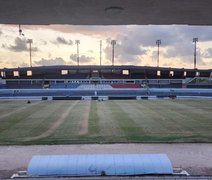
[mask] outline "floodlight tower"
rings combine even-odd
[[[114,47],[116,44],[116,40],[111,40],[112,50],[112,66],[114,66]]]
[[[194,48],[194,69],[196,69],[196,45],[198,41],[198,38],[193,38],[193,41],[195,45]]]
[[[159,67],[159,57],[160,55],[159,48],[161,44],[161,40],[156,40],[156,44],[158,48],[158,53],[157,51],[158,56],[157,63],[157,67]]]
[[[77,44],[77,64],[79,67],[79,48],[80,40],[75,40],[75,44]]]
[[[33,40],[31,39],[29,39],[28,38],[27,43],[29,43],[29,47],[30,59],[30,67],[32,67],[32,58],[31,49],[31,45],[33,42]]]

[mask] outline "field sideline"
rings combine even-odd
[[[212,142],[212,101],[206,100],[178,100],[143,100],[139,101],[133,100],[93,101],[32,101],[31,104],[27,104],[26,101],[0,101],[0,144],[67,144],[90,143],[107,143],[152,142]]]

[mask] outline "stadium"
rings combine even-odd
[[[161,143],[210,143],[212,140],[211,118],[212,96],[212,83],[211,76],[212,70],[166,68],[138,66],[44,66],[40,67],[8,68],[1,69],[0,101],[1,105],[1,110],[0,145],[34,145],[89,144],[106,144],[110,144],[125,143]],[[108,155],[108,166],[115,162],[120,168],[119,172],[110,171],[98,164],[94,165],[97,169],[103,169],[93,173],[87,172],[87,168],[83,164],[85,163],[89,165],[92,162],[83,160],[79,165],[75,162],[76,158],[82,159],[81,155],[68,157],[52,156],[53,159],[51,163],[53,167],[50,166],[44,171],[53,173],[47,174],[40,170],[38,173],[37,167],[43,167],[45,163],[49,162],[48,157],[43,156],[34,158],[30,163],[27,170],[27,177],[34,176],[97,176],[106,174],[112,176],[116,175],[155,174],[166,174],[187,175],[181,168],[176,168],[177,164],[181,164],[175,162],[175,168],[172,167],[169,159],[165,156],[157,154],[153,157],[152,162],[164,161],[167,167],[160,171],[155,171],[149,167],[142,167],[150,170],[142,172],[140,164],[130,164],[122,162],[118,157],[129,158],[129,162],[135,157],[148,164],[148,160],[151,156],[144,154],[144,157],[136,154],[129,157],[124,154],[118,156],[114,155]],[[57,161],[65,166],[78,169],[85,172],[84,174],[70,171],[65,173],[61,172],[57,169],[53,170]],[[120,166],[124,163],[125,168],[129,166],[133,166],[139,169],[136,173],[132,170],[125,171]],[[96,156],[89,156],[84,158],[100,160],[104,158],[97,154]],[[26,177],[25,173],[21,171],[18,175],[12,177]],[[69,165],[62,159],[69,158],[73,163]],[[198,171],[194,168],[188,172],[194,175]],[[120,149],[120,152],[113,150],[114,153],[126,152]],[[160,167],[160,164],[155,163],[154,167]],[[52,146],[48,148],[51,153]],[[26,147],[22,152],[28,151]],[[101,150],[101,152],[109,153],[107,151]],[[202,171],[198,173],[205,175]]]
[[[88,1],[80,0],[60,0],[44,1],[22,0],[18,3],[9,0],[0,2],[0,23],[4,24],[0,30],[1,45],[0,74],[0,178],[37,179],[47,178],[86,179],[139,179],[148,180],[159,179],[164,180],[173,179],[211,179],[212,171],[212,120],[212,79],[210,37],[208,29],[204,30],[204,26],[200,31],[193,33],[186,27],[163,28],[151,27],[152,24],[166,24],[211,25],[211,1],[186,0],[181,2],[170,0],[153,1],[137,0],[110,0],[104,1],[92,0]],[[79,25],[132,25],[132,28],[120,27],[107,30],[106,26],[102,28],[86,26],[80,27],[69,26],[70,24]],[[163,63],[159,67],[159,47],[162,39],[167,40],[162,48]],[[107,38],[104,48],[105,65],[102,65],[102,37]],[[85,38],[88,48],[82,43],[83,54],[79,55],[80,38]],[[97,63],[97,39],[100,44],[100,63]],[[192,69],[190,58],[193,48],[194,43],[194,66]],[[150,25],[150,28],[144,28],[142,32],[134,25]],[[198,40],[196,34],[200,36],[202,48],[196,47]],[[25,64],[30,50],[30,65]],[[19,37],[14,35],[17,30],[13,24],[17,24]],[[157,66],[153,66],[153,62],[157,55]],[[115,44],[119,55],[115,55],[114,48]],[[117,45],[115,38],[120,39],[121,43]],[[49,65],[49,62],[57,62],[56,65]],[[127,63],[133,65],[122,65],[121,61]],[[73,48],[74,38],[77,49]],[[201,56],[197,62],[197,54]],[[113,62],[117,57],[117,65]],[[37,27],[30,26],[37,23]],[[156,44],[152,45],[152,38]],[[108,38],[111,34],[114,39]],[[175,28],[176,32],[170,33]],[[84,58],[84,62],[79,61]]]
[[[85,96],[92,98],[104,97],[107,98],[131,98],[135,99],[144,96],[170,97],[179,96],[211,96],[212,81],[211,78],[212,70],[167,68],[136,66],[45,66],[41,67],[11,68],[0,69],[1,75],[1,86],[0,97],[10,96],[14,97],[23,96],[47,96],[50,98],[77,99],[81,99]]]

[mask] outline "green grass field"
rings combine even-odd
[[[34,101],[30,104],[27,104],[26,101],[0,101],[0,144],[60,144],[83,143],[91,143],[146,142],[212,142],[212,101],[204,100],[145,100],[141,101],[131,100],[111,101]]]

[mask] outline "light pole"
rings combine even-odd
[[[157,67],[159,67],[159,58],[160,54],[159,49],[161,42],[161,40],[156,40],[156,44],[158,48],[158,53],[157,51],[158,56],[157,61]]]
[[[114,47],[116,43],[116,40],[111,40],[112,50],[112,66],[114,66]]]
[[[30,59],[30,67],[32,67],[32,58],[31,49],[31,45],[33,42],[33,40],[31,39],[29,39],[28,38],[27,43],[29,43],[29,47]]]
[[[194,48],[194,69],[196,69],[196,45],[198,41],[198,38],[193,38],[193,41],[195,45]]]
[[[79,48],[80,40],[75,40],[75,44],[77,44],[77,64],[79,67]]]
[[[100,67],[102,64],[102,40],[100,40]]]

